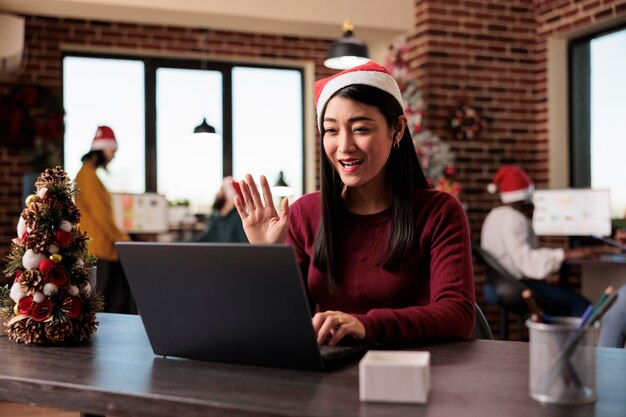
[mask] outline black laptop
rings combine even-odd
[[[272,245],[187,243],[117,242],[117,250],[153,350],[154,354],[212,361],[296,369],[321,370],[329,366],[329,359],[337,359],[365,350],[365,346],[340,346],[332,348],[318,345],[311,321],[311,312],[293,248],[285,244]]]

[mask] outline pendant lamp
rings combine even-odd
[[[203,133],[210,134],[216,134],[216,132],[215,128],[211,125],[207,123],[206,118],[203,118],[203,121],[199,125],[194,128],[194,134],[205,134]]]
[[[354,27],[352,22],[347,18],[343,23],[343,34],[342,38],[334,42],[331,46],[328,53],[327,58],[324,62],[324,66],[328,68],[342,70],[351,68],[365,63],[369,61],[369,57],[367,45],[354,36]]]
[[[222,137],[216,133],[216,129],[211,125],[207,121],[205,116],[202,121],[199,125],[195,127],[193,131],[194,137],[205,137],[208,139],[219,139]],[[208,29],[202,29],[203,37],[203,49],[204,55],[201,62],[201,69],[203,73],[206,71],[206,50],[207,38],[209,31]],[[202,102],[205,112],[206,110],[206,99],[204,93],[202,96]]]
[[[271,189],[273,195],[280,198],[289,196],[293,195],[293,189],[287,184],[285,180],[283,171],[280,171],[279,174],[278,179],[274,185]]]

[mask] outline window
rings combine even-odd
[[[233,173],[236,178],[242,178],[247,172],[257,177],[264,173],[271,185],[277,181],[281,170],[284,174],[284,178],[294,191],[294,195],[303,195],[303,184],[301,174],[303,163],[303,148],[301,138],[303,130],[302,105],[302,94],[293,92],[301,92],[302,78],[301,73],[292,70],[239,67],[233,69]],[[255,155],[255,159],[248,156]]]
[[[626,143],[624,129],[624,121],[626,114],[623,99],[626,95],[626,81],[623,76],[626,72],[626,27],[571,42],[570,49],[571,133],[571,185],[577,187],[589,187],[599,189],[610,189],[612,218],[621,218],[626,216],[626,183],[621,175],[616,174],[624,163],[623,156],[626,152]]]
[[[157,125],[156,138],[157,160],[157,192],[167,196],[168,200],[189,200],[196,211],[209,212],[215,194],[222,184],[223,162],[222,140],[216,139],[198,138],[190,133],[205,117],[209,124],[216,128],[217,133],[223,133],[222,116],[222,74],[218,71],[202,71],[172,68],[158,68],[156,75],[156,103]]]
[[[97,126],[103,124],[113,128],[119,143],[118,153],[106,172],[98,172],[110,192],[141,193],[153,190],[165,195],[168,200],[189,200],[193,211],[208,212],[224,176],[231,175],[240,180],[248,172],[256,178],[264,174],[271,184],[277,181],[280,170],[294,191],[294,199],[303,194],[304,178],[304,144],[303,71],[299,68],[269,67],[210,61],[203,70],[199,61],[66,54],[63,61],[66,126],[64,157],[66,170],[73,179],[80,168],[80,157],[88,151]],[[199,140],[191,134],[204,117],[215,128],[221,139]]]
[[[106,125],[113,128],[118,144],[119,151],[105,172],[97,173],[109,190],[122,192],[141,193],[145,192],[145,164],[136,162],[145,160],[145,143],[144,122],[145,118],[144,81],[144,65],[141,61],[75,57],[65,57],[63,67],[63,96],[65,113],[64,166],[70,178],[74,178],[81,166],[81,158],[89,149],[98,125]]]

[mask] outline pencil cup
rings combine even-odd
[[[577,330],[580,319],[573,317],[553,317],[550,324],[537,323],[527,319],[526,325],[529,329],[530,353],[529,382],[531,397],[539,402],[561,404],[586,404],[595,402],[596,396],[594,332],[598,330],[596,325],[584,330]]]

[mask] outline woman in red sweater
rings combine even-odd
[[[336,344],[346,337],[372,343],[397,344],[428,340],[469,337],[474,321],[474,293],[470,235],[465,213],[459,201],[448,193],[430,190],[419,165],[397,83],[385,68],[372,62],[315,82],[315,96],[322,151],[320,191],[303,196],[290,207],[286,199],[282,201],[279,215],[272,203],[265,205],[258,189],[250,174],[241,183],[243,198],[234,199],[250,243],[270,243],[289,242],[295,249],[301,270],[316,309],[313,322],[320,343]],[[267,178],[260,178],[264,202],[273,202]]]

